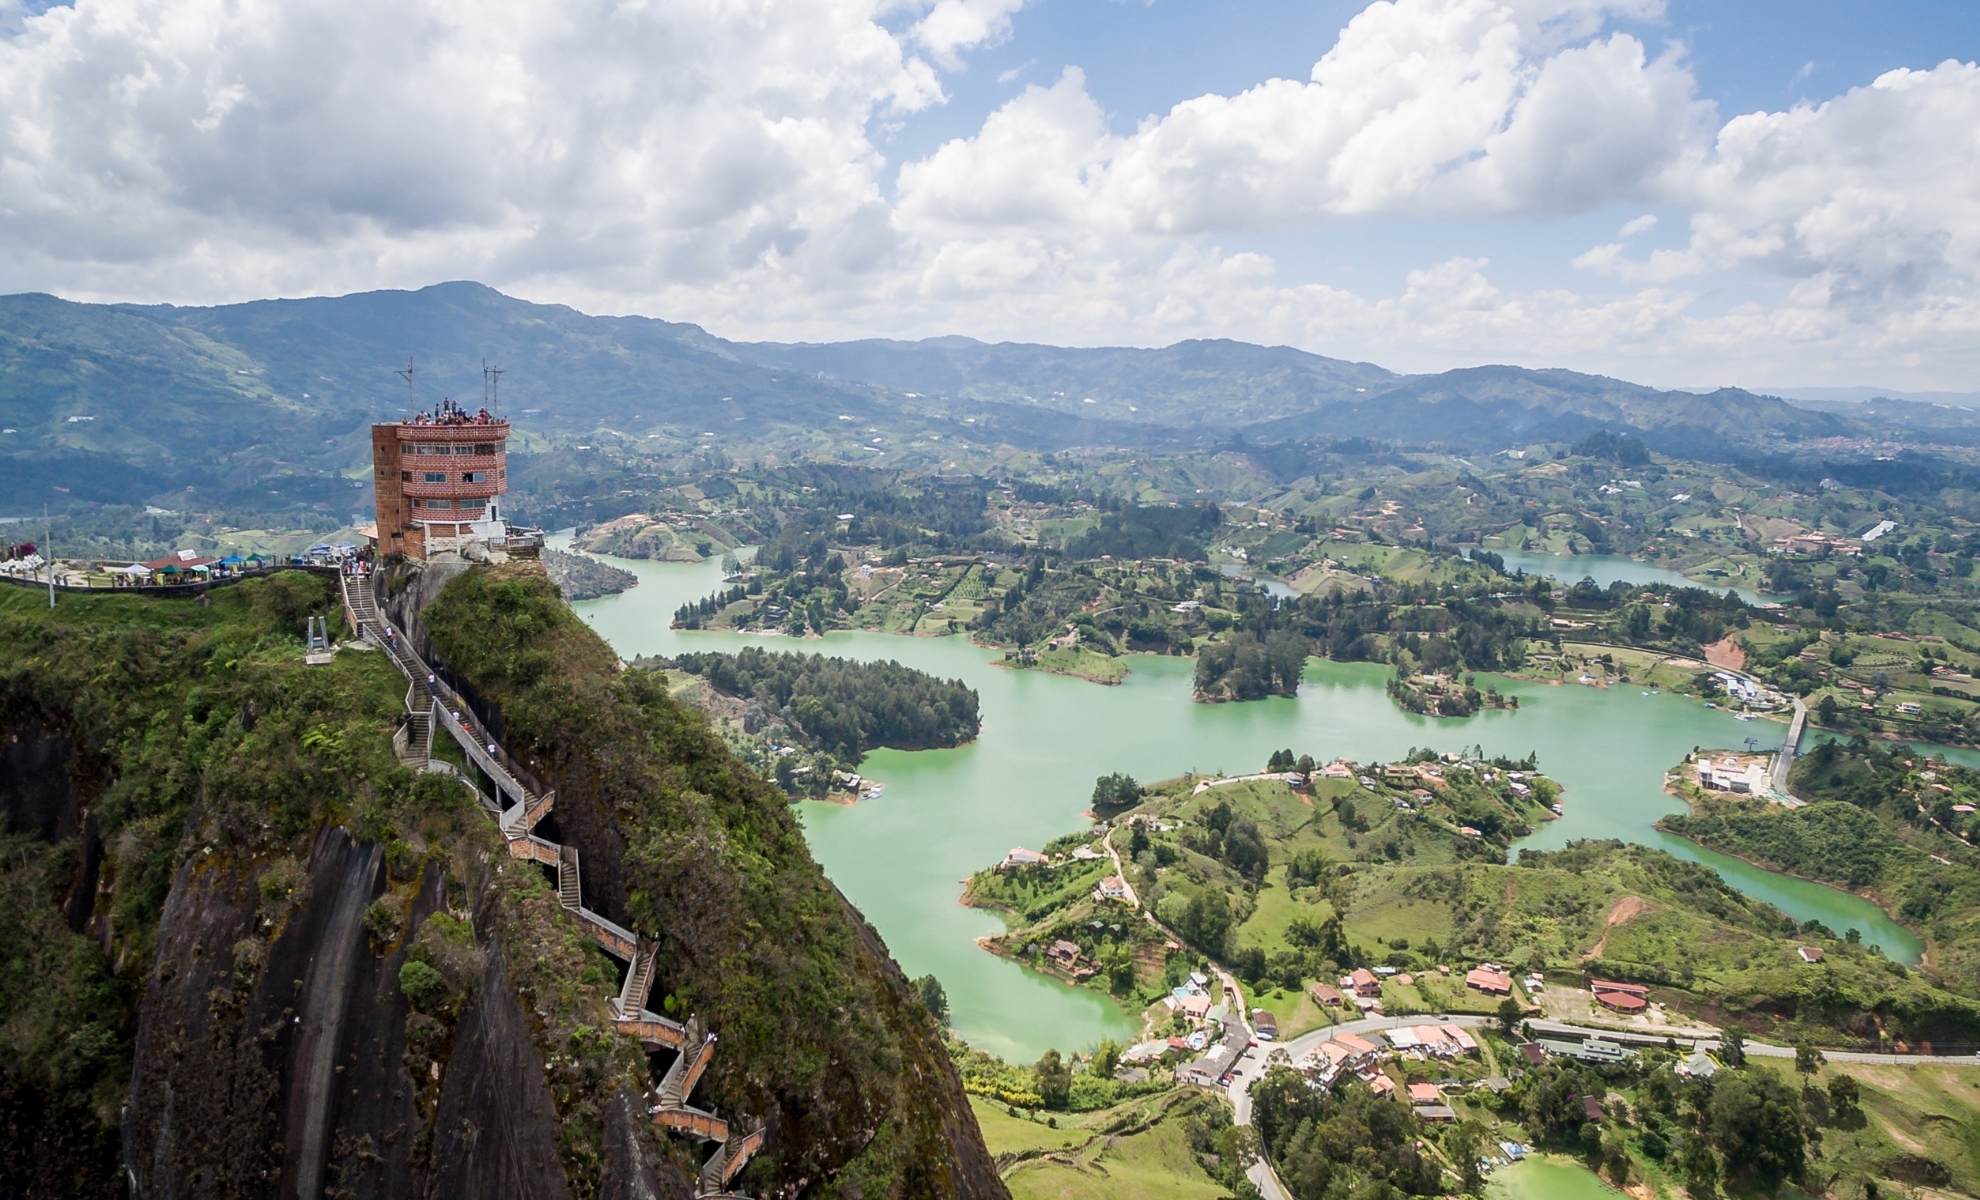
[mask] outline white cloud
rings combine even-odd
[[[1749,267],[1799,281],[1840,309],[1872,321],[1892,311],[1959,303],[1980,276],[1980,67],[1950,61],[1930,70],[1896,70],[1824,104],[1737,116],[1721,128],[1711,152],[1668,183],[1670,201],[1691,210],[1691,239],[1683,250],[1658,250],[1642,261],[1625,258],[1618,245],[1597,246],[1575,264],[1628,281],[1665,281],[1703,272]]]
[[[0,209],[7,217],[3,246],[17,273],[66,262],[72,279],[160,286],[171,277],[308,288],[372,282],[434,268],[515,278],[547,271],[604,280],[622,271],[677,278],[721,278],[767,257],[845,258],[845,247],[801,250],[816,230],[848,227],[889,238],[887,221],[871,221],[881,163],[863,128],[877,112],[920,109],[941,99],[937,77],[856,3],[768,0],[746,7],[713,0],[410,0],[82,0],[28,19],[0,47]]]
[[[0,0],[0,286],[112,299],[210,301],[477,278],[533,298],[692,320],[740,337],[824,337],[955,332],[1069,342],[1158,343],[1196,335],[1280,341],[1417,370],[1508,358],[1672,380],[1779,368],[1800,378],[1824,362],[1899,386],[1951,385],[1980,364],[1980,72],[1957,63],[1891,74],[1822,104],[1720,120],[1698,97],[1680,45],[1648,46],[1609,23],[1661,16],[1656,0],[1382,0],[1354,17],[1304,80],[1270,80],[1116,127],[1077,67],[1015,96],[967,136],[894,168],[871,139],[944,98],[940,73],[1011,33],[1015,0],[342,0],[85,0],[29,18],[18,0]],[[1648,213],[1573,260],[1601,295],[1561,288],[1503,291],[1476,257],[1421,263],[1392,297],[1282,280],[1267,254],[1221,250],[1215,239],[1368,219],[1545,217],[1624,204],[1686,216],[1689,243],[1635,257],[1625,242],[1657,223]],[[1692,277],[1739,271],[1753,303],[1708,312]]]
[[[940,63],[951,68],[960,65],[961,51],[1001,43],[1011,35],[1011,16],[1023,7],[1023,0],[938,0],[914,28],[911,36]]]
[[[1046,106],[1030,90],[993,116],[978,139],[960,139],[901,173],[903,195],[969,196],[1008,173],[1057,178],[1039,189],[1087,194],[1076,217],[1093,228],[1168,233],[1287,227],[1323,218],[1372,214],[1473,215],[1574,211],[1613,197],[1645,194],[1708,135],[1690,77],[1673,51],[1651,60],[1638,40],[1623,34],[1562,46],[1559,39],[1620,4],[1504,4],[1494,0],[1396,0],[1372,5],[1352,20],[1306,82],[1274,79],[1234,97],[1208,95],[1187,101],[1120,140],[1091,122],[1086,146],[1073,146],[1065,117],[1074,99]],[[944,220],[999,221],[995,208],[977,205],[969,212],[943,211]],[[998,144],[978,146],[995,126]]]
[[[1625,223],[1618,231],[1618,236],[1628,238],[1647,231],[1653,228],[1658,224],[1659,218],[1654,214],[1643,214]]]

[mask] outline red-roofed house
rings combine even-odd
[[[1630,1014],[1642,1013],[1648,1006],[1648,1002],[1643,996],[1630,992],[1595,990],[1593,994],[1596,1002],[1619,1013]]]
[[[1648,992],[1647,986],[1627,983],[1599,980],[1591,980],[1589,985],[1592,992],[1620,992],[1647,998]]]
[[[1312,984],[1310,990],[1315,1000],[1324,1007],[1340,1007],[1344,1002],[1344,998],[1341,992],[1333,986],[1323,983],[1317,982]]]
[[[1396,1089],[1394,1081],[1386,1075],[1378,1073],[1368,1081],[1371,1088],[1378,1097],[1387,1097],[1393,1095]]]
[[[1349,988],[1355,995],[1363,997],[1379,997],[1381,993],[1381,983],[1378,977],[1366,968],[1357,968],[1348,977]]]
[[[1413,1083],[1407,1086],[1412,1105],[1431,1104],[1440,1103],[1442,1098],[1439,1090],[1434,1084],[1426,1083]]]
[[[1482,967],[1477,967],[1468,971],[1465,980],[1467,986],[1489,994],[1510,996],[1512,989],[1512,981],[1508,975]]]

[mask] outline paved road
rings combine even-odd
[[[1103,845],[1112,861],[1116,875],[1121,881],[1131,908],[1137,909],[1141,907],[1135,890],[1127,879],[1118,853],[1112,845],[1112,837],[1116,829],[1110,824],[1108,831],[1103,840]]]
[[[1283,1044],[1264,1043],[1241,1059],[1228,1090],[1234,1106],[1234,1123],[1243,1127],[1251,1124],[1250,1088],[1268,1069],[1267,1059],[1277,1047],[1285,1049],[1295,1063],[1323,1041],[1342,1033],[1366,1034],[1405,1025],[1432,1023],[1477,1027],[1495,1024],[1495,1018],[1476,1014],[1454,1014],[1446,1016],[1367,1017],[1311,1031]],[[1973,1056],[1921,1056],[1835,1050],[1823,1050],[1828,1062],[1873,1065],[1951,1064],[1980,1067],[1980,1059]],[[1621,1033],[1541,1019],[1532,1023],[1536,1035],[1599,1036],[1629,1044],[1665,1044],[1665,1034]],[[1272,1169],[1261,1157],[1246,1174],[1266,1200],[1291,1200]],[[1719,1046],[1718,1032],[1699,1029],[1682,1031],[1694,1036],[1676,1038],[1681,1048],[1717,1050]],[[1749,1041],[1745,1043],[1746,1052],[1755,1057],[1792,1059],[1794,1048]]]
[[[1775,791],[1784,796],[1789,795],[1787,788],[1789,771],[1796,756],[1798,744],[1805,725],[1808,711],[1804,702],[1798,697],[1793,699],[1794,713],[1782,750],[1776,755],[1773,770],[1772,784]]]

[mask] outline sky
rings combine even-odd
[[[75,0],[0,0],[0,292],[45,291],[75,299],[202,304],[477,280],[532,300],[693,322],[733,339],[802,340],[946,335],[1101,346],[1227,336],[1421,372],[1496,361],[1593,371],[1662,386],[1843,387],[1974,392],[1980,364],[1980,5],[1789,0],[1309,0]]]

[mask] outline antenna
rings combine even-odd
[[[497,366],[486,369],[491,383],[490,406],[491,415],[499,416],[499,377],[505,370]]]
[[[415,412],[415,404],[413,392],[414,376],[414,359],[409,355],[407,368],[393,372],[404,378],[408,385],[408,419],[411,420]]]

